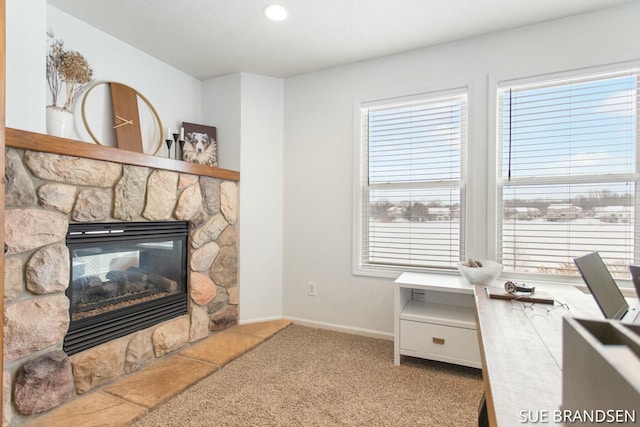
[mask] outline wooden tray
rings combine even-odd
[[[543,291],[536,291],[532,294],[528,293],[508,293],[503,289],[495,287],[493,288],[487,287],[486,290],[488,294],[491,299],[516,300],[524,302],[538,303],[549,304],[554,304],[554,300],[553,296]]]

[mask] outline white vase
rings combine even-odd
[[[51,106],[46,106],[46,127],[48,135],[67,138],[71,138],[73,134],[73,113],[70,111],[59,107]]]

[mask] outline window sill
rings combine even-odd
[[[381,267],[359,266],[354,268],[352,274],[355,276],[361,276],[379,278],[386,278],[396,280],[403,272],[412,272],[434,277],[443,276],[449,277],[454,276],[461,276],[457,270],[445,270],[397,267]],[[507,272],[502,274],[499,278],[494,281],[494,286],[502,286],[505,280],[515,280],[521,283],[525,283],[532,286],[547,285],[573,286],[586,294],[590,293],[588,288],[584,283],[581,278],[572,278],[561,276],[544,278]],[[630,281],[618,281],[618,285],[621,291],[626,298],[639,298],[634,289]]]
[[[406,267],[400,266],[396,267],[390,266],[379,267],[359,265],[353,268],[352,274],[355,276],[362,276],[382,278],[391,278],[395,280],[404,272],[409,272],[434,275],[451,276],[461,276],[457,270],[431,269]]]

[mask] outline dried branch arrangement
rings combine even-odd
[[[89,85],[92,81],[93,71],[85,57],[77,51],[69,50],[64,48],[64,42],[55,38],[53,31],[49,30],[46,34],[50,40],[49,51],[47,55],[47,61],[46,68],[48,85],[52,96],[52,106],[70,110],[78,97]],[[63,84],[64,84],[66,99],[61,107],[58,106],[58,100]]]

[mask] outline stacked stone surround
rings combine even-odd
[[[237,242],[238,189],[235,181],[138,166],[17,149],[6,149],[6,155],[4,321],[3,426],[20,424],[32,416],[49,410],[81,394],[149,365],[155,360],[209,336],[213,332],[236,324],[238,311]],[[70,279],[69,254],[65,241],[69,222],[83,222],[145,221],[182,220],[189,221],[189,308],[187,314],[68,357],[61,349],[69,324],[69,301],[65,294]]]

